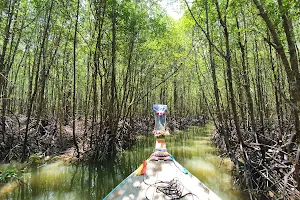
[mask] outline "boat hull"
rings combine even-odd
[[[156,160],[151,158],[147,163],[145,175],[137,175],[136,171],[130,175],[124,180],[105,197],[104,200],[131,200],[142,199],[140,200],[149,199],[161,200],[166,199],[180,199],[173,196],[177,196],[181,199],[191,200],[195,200],[199,199],[204,200],[221,200],[217,195],[206,186],[199,180],[189,172],[174,159],[170,160],[160,159]],[[175,185],[176,191],[170,190],[170,187]],[[166,188],[168,189],[166,193],[164,193]]]

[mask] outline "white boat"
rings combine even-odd
[[[167,109],[166,105],[154,105],[153,107],[155,111],[155,125],[154,134],[156,138],[155,150],[147,160],[136,170],[125,179],[108,194],[103,200],[155,200],[176,199],[199,200],[221,200],[218,196],[186,169],[178,163],[172,155],[167,152],[165,137],[168,133],[166,130],[165,116]]]

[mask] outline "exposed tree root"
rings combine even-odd
[[[285,133],[281,142],[279,139],[278,129],[275,125],[264,127],[265,133],[259,133],[259,137],[261,137],[261,143],[256,143],[252,138],[254,137],[249,137],[252,133],[246,130],[243,130],[243,138],[245,142],[245,146],[239,145],[236,134],[234,130],[228,130],[231,136],[230,141],[234,153],[238,160],[236,163],[236,179],[248,192],[251,199],[282,199],[291,200],[300,199],[300,193],[297,187],[297,179],[300,175],[296,172],[298,160],[296,154],[299,153],[299,147],[294,143],[292,143],[292,149],[288,151],[287,146],[291,143],[289,139],[293,133],[292,128],[286,123],[284,127]],[[215,143],[224,151],[226,151],[224,141],[223,141],[219,131],[217,129],[214,139]]]
[[[92,161],[102,161],[114,156],[117,152],[131,147],[134,143],[137,135],[148,134],[154,126],[154,122],[150,116],[142,117],[137,117],[133,119],[124,119],[119,121],[116,133],[111,133],[109,129],[109,122],[99,122],[92,124],[92,120],[87,120],[87,125],[81,116],[76,118],[76,138],[78,143],[80,155],[79,160]],[[77,160],[74,146],[72,138],[72,124],[66,124],[61,127],[57,119],[45,119],[38,121],[32,117],[29,126],[28,140],[27,147],[28,157],[31,155],[39,152],[41,155],[46,156],[58,155],[65,159],[70,159]],[[21,115],[17,116],[6,116],[7,131],[4,137],[0,134],[0,160],[7,162],[14,160],[20,160],[22,155],[22,150],[25,133],[24,134],[25,129],[26,117]],[[199,125],[205,123],[205,117],[191,118],[183,118],[177,119],[174,117],[168,117],[168,125],[171,131],[178,129],[182,129],[187,128],[188,125]]]

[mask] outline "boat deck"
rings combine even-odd
[[[145,175],[136,175],[136,172],[134,172],[130,175],[105,197],[104,200],[142,200],[146,199],[153,200],[171,199],[206,200],[221,200],[218,196],[207,187],[177,162],[173,159],[168,160],[149,160],[147,166]],[[168,192],[168,195],[164,194]],[[174,191],[174,187],[176,190]]]

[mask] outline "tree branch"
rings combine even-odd
[[[208,41],[210,45],[212,45],[213,48],[216,49],[216,50],[222,58],[226,60],[226,56],[224,52],[218,48],[216,46],[211,40],[208,34],[203,28],[200,24],[196,19],[189,6],[186,0],[185,1],[185,3],[190,13],[196,24],[204,34]]]

